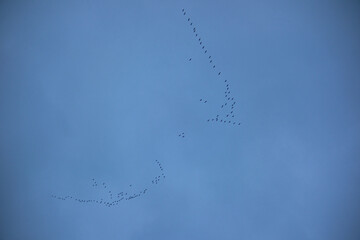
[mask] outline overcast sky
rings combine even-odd
[[[247,240],[312,239],[317,240],[360,239],[360,106],[360,5],[358,1],[278,1],[258,0],[224,1],[114,1],[83,0],[73,1],[0,1],[0,238],[10,240],[112,239],[133,240],[149,239],[166,240],[190,239],[223,240],[242,239]],[[131,195],[141,193],[138,197],[127,200]],[[128,193],[123,200],[117,194]],[[84,203],[74,199],[93,201]],[[110,207],[103,203],[114,202]]]

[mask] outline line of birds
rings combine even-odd
[[[161,176],[160,175],[155,177],[153,181],[152,180],[152,184],[158,184],[159,180],[160,181],[162,175],[163,178],[166,178],[164,172],[163,174],[163,169],[161,163],[157,160],[155,160],[159,167],[161,172]]]
[[[116,197],[113,196],[113,192],[108,188],[106,183],[104,181],[101,185],[104,189],[108,190],[108,200],[104,200],[104,198],[98,199],[83,199],[68,195],[66,196],[60,196],[52,194],[51,197],[55,199],[64,201],[67,200],[72,200],[81,203],[96,204],[100,204],[105,206],[110,207],[117,205],[122,201],[125,200],[125,201],[134,199],[139,197],[145,194],[148,190],[148,188],[144,188],[144,189],[135,193],[130,194],[129,192],[120,192],[116,194]],[[164,180],[165,178],[164,170],[161,164],[158,160],[155,160],[162,174],[157,176],[152,180],[152,184],[158,184],[161,178],[161,176]],[[92,187],[98,187],[99,185],[95,179],[93,177],[92,181],[93,181]],[[129,187],[132,187],[132,184],[130,184]]]
[[[235,112],[236,102],[234,98],[231,94],[230,87],[230,85],[227,79],[223,79],[221,73],[221,71],[216,71],[219,80],[223,81],[225,90],[224,93],[224,103],[221,105],[220,109],[223,113],[224,111],[223,116],[221,116],[217,115],[217,116],[213,118],[207,119],[207,122],[212,122],[227,123],[238,126],[242,123],[232,120],[228,120],[227,118],[235,118]],[[208,57],[208,60],[211,67],[216,70],[216,65],[215,65],[213,57],[209,54],[207,49],[205,45],[204,46],[203,41],[192,21],[190,17],[188,17],[187,20],[192,28],[194,36],[198,41],[201,48]],[[186,12],[185,9],[181,9],[184,16],[186,16]],[[188,60],[190,61],[193,59],[191,58]],[[202,102],[202,99],[200,99],[200,102]],[[205,104],[208,101],[204,101]]]

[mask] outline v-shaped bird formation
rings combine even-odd
[[[97,188],[101,188],[101,194],[104,190],[107,192],[106,196],[103,196],[98,199],[90,199],[82,198],[74,196],[66,195],[68,196],[51,195],[52,198],[63,201],[67,200],[71,200],[79,203],[86,204],[98,204],[103,205],[107,207],[112,207],[117,205],[121,202],[131,200],[139,197],[145,194],[151,187],[144,187],[139,190],[133,190],[131,183],[129,186],[129,190],[119,192],[115,192],[109,188],[107,184],[104,182],[100,184],[93,178],[92,181],[93,182],[92,187]],[[161,180],[166,178],[162,165],[157,159],[155,161],[159,168],[161,173],[160,175],[154,177],[151,182],[152,185],[157,185]]]
[[[230,84],[228,80],[224,78],[222,73],[216,66],[214,58],[210,54],[191,18],[187,16],[185,9],[181,10],[190,27],[194,36],[203,52],[206,56],[210,69],[215,73],[218,80],[224,83],[224,97],[223,102],[219,108],[220,112],[214,117],[207,119],[207,122],[211,122],[229,125],[238,126],[242,123],[234,120],[235,116],[236,101],[230,90]],[[144,187],[139,190],[133,190],[132,184],[129,185],[129,189],[127,191],[115,192],[104,182],[100,184],[93,177],[92,182],[92,188],[102,189],[100,194],[103,194],[105,190],[106,195],[96,199],[89,199],[66,195],[68,196],[50,195],[55,199],[64,201],[69,200],[84,204],[99,204],[108,207],[112,207],[118,205],[120,202],[134,199],[144,195],[149,189],[149,187]],[[154,177],[151,181],[151,185],[157,185],[160,181],[166,177],[161,163],[157,160],[155,160],[160,170],[161,174]],[[177,137],[185,138],[184,132],[180,132]],[[200,102],[205,104],[209,102],[201,97]],[[192,62],[192,58],[188,58],[188,62]]]
[[[224,97],[222,105],[218,107],[221,112],[214,117],[207,119],[207,122],[214,122],[231,125],[238,126],[242,123],[234,120],[236,116],[235,114],[236,104],[235,99],[230,90],[230,85],[229,81],[225,78],[223,78],[222,72],[218,69],[212,56],[204,43],[202,38],[199,33],[197,28],[195,26],[190,17],[188,17],[187,12],[182,8],[182,13],[189,24],[190,27],[195,38],[198,42],[201,49],[208,59],[210,68],[214,71],[219,81],[223,82],[224,90]],[[202,99],[199,100],[202,102]]]

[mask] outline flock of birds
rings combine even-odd
[[[178,136],[184,138],[185,136],[184,132],[183,132],[178,135]]]
[[[217,113],[216,117],[207,119],[207,122],[215,122],[236,125],[242,124],[233,120],[235,117],[235,112],[236,102],[231,94],[230,88],[230,84],[227,79],[223,79],[220,71],[217,70],[214,61],[212,57],[208,52],[208,50],[204,44],[203,41],[190,17],[188,17],[187,20],[192,28],[193,33],[199,44],[204,53],[208,58],[209,63],[211,67],[215,72],[220,81],[223,81],[224,85],[224,101],[220,108],[222,111],[222,115],[218,114]],[[148,188],[144,188],[141,190],[136,192],[132,191],[131,193],[122,191],[114,194],[112,190],[108,188],[107,184],[104,182],[100,185],[105,191],[106,189],[108,195],[106,199],[102,198],[98,199],[84,199],[72,196],[65,196],[50,195],[55,199],[64,201],[67,200],[72,200],[80,203],[95,204],[100,204],[109,207],[116,206],[121,202],[131,200],[139,197],[145,194],[148,190]],[[161,179],[165,179],[165,175],[161,163],[157,160],[155,160],[161,172],[161,174],[155,177],[151,182],[153,185],[157,185]],[[92,187],[96,188],[99,187],[98,182],[94,179],[92,179],[93,182]],[[178,137],[182,138],[186,137],[183,131],[182,133],[178,134]],[[200,99],[200,102],[206,104],[208,101],[204,99]],[[186,13],[185,9],[182,9],[182,13],[186,18]],[[189,62],[191,62],[193,58],[189,58]],[[128,186],[132,189],[132,183]]]
[[[93,182],[92,187],[96,188],[100,186],[104,190],[106,190],[108,195],[107,198],[93,199],[85,199],[72,196],[68,195],[64,196],[51,195],[52,198],[63,201],[67,200],[71,200],[75,201],[79,203],[88,204],[99,204],[103,205],[107,207],[112,207],[117,205],[121,202],[131,200],[139,197],[143,195],[148,191],[149,187],[143,189],[139,191],[133,192],[135,191],[129,192],[124,191],[113,194],[113,192],[104,181],[101,185],[93,178],[92,180]],[[158,160],[155,160],[160,170],[161,174],[153,178],[151,182],[153,185],[157,185],[161,180],[166,178],[165,173],[164,175],[164,170],[161,164]],[[129,187],[132,188],[132,184],[130,184]]]
[[[220,71],[217,70],[213,57],[208,53],[208,50],[204,44],[203,41],[190,17],[187,17],[187,13],[186,13],[185,9],[181,9],[183,14],[192,29],[194,36],[197,40],[202,50],[206,55],[209,62],[210,67],[214,70],[217,75],[218,79],[224,83],[224,101],[220,107],[220,110],[222,110],[222,113],[216,115],[216,117],[211,118],[207,119],[207,122],[214,122],[230,124],[239,126],[241,123],[233,120],[235,117],[235,112],[236,102],[230,91],[230,84],[227,79],[223,79]],[[200,102],[207,103],[207,100],[200,99]],[[193,59],[190,57],[189,62]]]

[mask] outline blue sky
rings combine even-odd
[[[359,239],[360,203],[360,147],[360,93],[360,4],[355,1],[114,1],[79,0],[75,1],[1,1],[0,9],[0,143],[1,239],[208,239],[327,239]],[[236,102],[231,124],[220,123],[227,116],[224,107],[225,79],[232,96]],[[119,200],[117,204],[109,207],[102,203],[81,203],[73,199],[59,200],[50,195],[108,202]],[[107,192],[135,194],[148,188],[146,193],[129,200],[112,197]],[[201,40],[202,46],[193,33],[193,26]],[[156,176],[162,176],[157,184],[152,183]],[[160,169],[155,160],[159,161],[164,170]],[[92,179],[99,183],[94,188]]]

